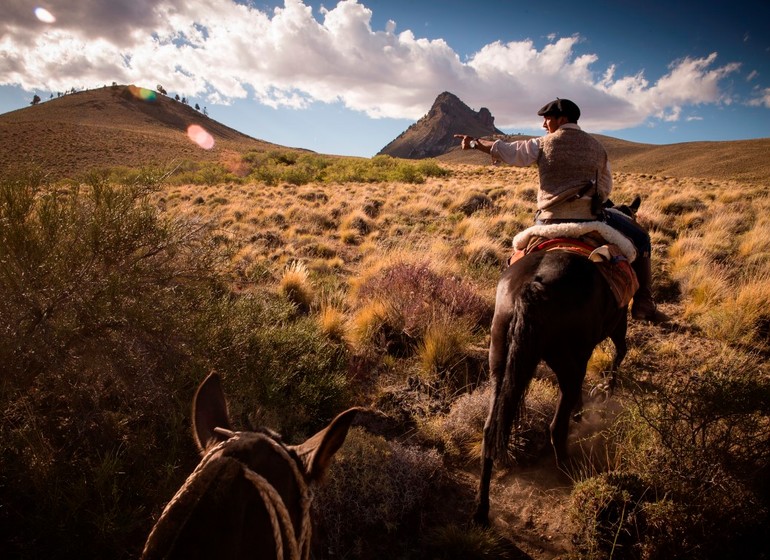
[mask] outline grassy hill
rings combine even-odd
[[[0,115],[0,166],[7,168],[23,163],[38,165],[54,178],[73,177],[92,169],[107,167],[171,166],[182,161],[229,161],[250,150],[267,150],[281,147],[265,141],[252,138],[213,120],[186,104],[155,92],[130,86],[115,86],[69,94],[35,105]],[[202,126],[215,140],[213,149],[204,149],[188,138],[187,129],[192,125]]]
[[[613,171],[618,172],[685,178],[689,177],[705,179],[732,180],[750,183],[764,183],[770,175],[770,138],[734,141],[694,142],[660,145],[637,143],[602,135],[594,135],[607,149]],[[441,161],[485,165],[490,163],[490,157],[484,153],[464,151],[455,148],[437,159]],[[528,139],[532,137],[523,135],[519,137],[507,137],[508,140]]]

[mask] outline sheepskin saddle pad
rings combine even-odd
[[[639,286],[637,278],[630,264],[636,257],[636,250],[631,240],[617,230],[605,223],[597,221],[539,225],[533,226],[517,234],[513,241],[514,252],[509,262],[510,266],[529,253],[542,250],[549,251],[556,250],[567,251],[581,255],[595,263],[611,288],[619,307],[626,307]]]

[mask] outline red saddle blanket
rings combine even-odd
[[[627,259],[616,245],[607,242],[598,236],[588,234],[579,239],[567,238],[555,238],[551,239],[540,237],[531,238],[526,248],[514,251],[508,264],[511,265],[527,254],[537,251],[550,251],[557,250],[571,252],[582,256],[594,262],[606,280],[620,308],[627,306],[639,286],[638,280],[634,271]]]

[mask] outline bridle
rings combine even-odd
[[[311,531],[310,507],[312,500],[312,492],[295,458],[291,456],[286,447],[267,433],[259,432],[235,432],[221,428],[214,428],[216,432],[228,438],[209,449],[188,479],[189,482],[199,477],[214,479],[216,472],[228,465],[236,464],[241,470],[243,475],[254,486],[261,498],[269,515],[276,549],[276,559],[283,560],[285,548],[290,560],[306,560],[310,559]],[[290,467],[299,490],[301,506],[301,521],[300,530],[296,531],[288,509],[280,494],[267,479],[230,455],[254,445],[255,442],[267,442]],[[161,515],[160,521],[188,488],[187,482],[176,494],[168,504]]]

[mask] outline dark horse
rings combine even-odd
[[[257,558],[283,560],[306,560],[310,557],[311,531],[310,509],[311,485],[322,477],[333,456],[343,443],[358,409],[350,409],[340,414],[324,429],[299,446],[286,446],[277,434],[267,429],[255,432],[232,432],[219,376],[212,374],[199,387],[193,403],[194,434],[203,459],[167,506],[149,536],[142,555],[142,559],[194,559],[201,558],[236,559]]]
[[[566,251],[554,250],[530,253],[507,268],[498,284],[495,309],[492,322],[489,361],[492,386],[491,407],[484,427],[481,477],[474,520],[480,524],[488,524],[490,483],[494,459],[505,457],[512,428],[518,421],[526,390],[540,361],[544,360],[556,375],[560,391],[557,409],[550,426],[550,437],[559,467],[565,467],[567,458],[566,441],[571,413],[582,406],[582,387],[588,362],[595,346],[609,336],[616,348],[610,384],[614,383],[614,371],[626,355],[627,307],[619,307],[607,283],[595,264],[585,257]]]

